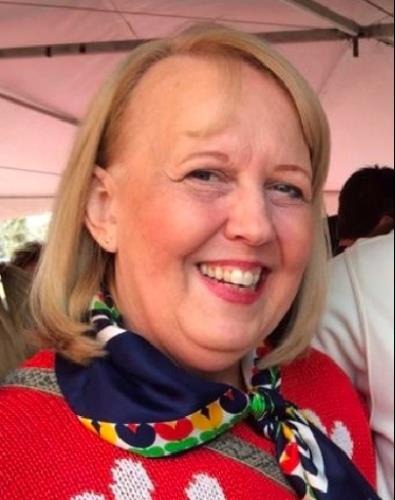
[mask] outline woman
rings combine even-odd
[[[347,379],[325,356],[314,353],[295,361],[308,347],[323,300],[325,248],[321,224],[322,190],[327,171],[329,142],[326,121],[319,103],[302,78],[277,54],[253,37],[216,26],[195,27],[172,39],[146,44],[135,51],[96,97],[78,139],[61,186],[48,243],[35,283],[33,303],[40,338],[49,350],[39,354],[8,380],[0,395],[1,435],[5,467],[0,484],[4,498],[99,499],[280,499],[374,499],[373,454],[365,415]],[[350,458],[328,438],[327,433],[344,446]]]

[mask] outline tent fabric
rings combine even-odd
[[[197,21],[215,21],[254,33],[266,33],[320,29],[347,29],[321,15],[302,8],[300,4],[312,4],[328,8],[362,26],[393,23],[393,2],[389,0],[328,0],[297,2],[290,0],[22,0],[0,1],[0,219],[50,210],[61,173],[65,166],[76,129],[76,124],[83,116],[89,101],[103,80],[126,54],[118,52],[28,57],[2,57],[2,49],[18,48],[65,43],[82,43],[155,38],[172,34]],[[393,38],[360,40],[358,57],[354,57],[352,40],[280,43],[276,46],[305,76],[320,96],[330,121],[333,141],[331,171],[326,188],[327,207],[330,213],[335,212],[338,191],[350,174],[359,167],[375,163],[393,165]]]

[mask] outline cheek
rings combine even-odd
[[[282,256],[283,266],[291,270],[302,273],[307,265],[311,256],[314,234],[314,222],[312,210],[310,206],[287,209],[279,209],[275,214],[273,219],[279,242]]]
[[[120,252],[124,242],[124,235],[129,234],[128,243],[131,247],[128,251],[130,261],[136,256],[144,265],[144,271],[150,275],[163,273],[170,266],[182,265],[189,256],[193,256],[194,252],[200,249],[215,233],[220,223],[218,211],[213,211],[210,204],[199,203],[177,192],[173,189],[159,189],[154,192],[139,193],[135,198],[126,197],[120,210]],[[213,218],[213,213],[217,214]],[[122,230],[127,227],[127,231]]]

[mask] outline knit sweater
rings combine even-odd
[[[274,457],[274,446],[253,430],[247,422],[243,422],[224,435],[207,445],[170,458],[141,458],[111,445],[88,430],[79,422],[63,398],[56,381],[54,370],[54,354],[43,351],[27,362],[21,369],[10,376],[0,391],[0,499],[5,500],[139,500],[177,499],[196,500],[289,500],[297,498],[280,472]],[[283,396],[306,411],[307,415],[346,452],[369,481],[374,485],[374,456],[366,413],[345,374],[323,354],[313,351],[310,355],[283,369]]]

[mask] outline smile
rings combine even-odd
[[[201,262],[197,267],[203,282],[210,291],[220,298],[228,302],[236,304],[247,305],[253,304],[261,297],[265,282],[270,270],[258,264],[221,262]]]
[[[254,268],[250,270],[244,270],[236,267],[213,265],[202,263],[199,267],[200,272],[205,276],[222,283],[233,285],[244,288],[250,288],[251,290],[255,290],[261,278],[263,269],[260,267]]]

